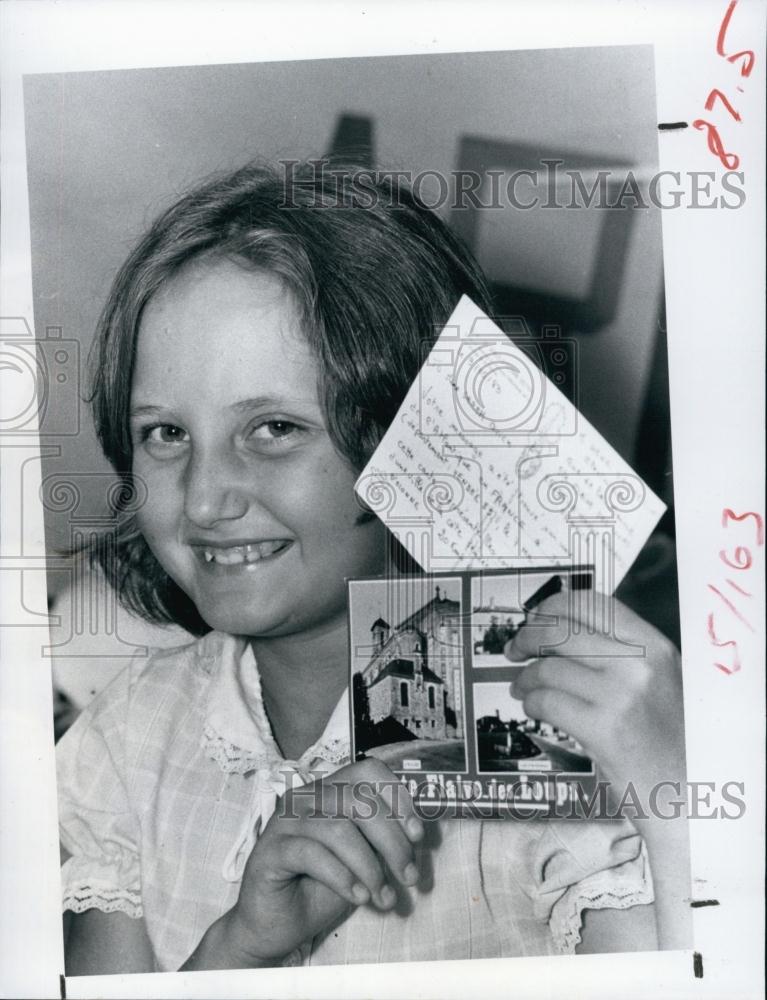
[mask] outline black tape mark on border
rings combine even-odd
[[[66,1000],[66,983],[64,974],[59,974],[60,990],[60,994],[61,1000]]]
[[[691,901],[690,906],[693,908],[697,908],[711,906],[719,906],[720,904],[718,900],[714,899],[707,899],[705,900],[695,900]]]
[[[704,975],[703,968],[703,959],[701,953],[697,952],[693,952],[693,970],[695,978],[702,979]]]
[[[669,123],[659,123],[657,127],[661,131],[666,131],[684,129],[688,127],[688,123],[684,122],[671,122]]]

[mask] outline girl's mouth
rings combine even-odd
[[[206,564],[225,566],[236,566],[241,565],[250,566],[278,555],[292,544],[289,539],[275,539],[271,540],[230,546],[202,546],[197,549]]]

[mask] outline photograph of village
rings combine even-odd
[[[567,734],[546,723],[527,718],[522,702],[512,698],[509,681],[495,682],[479,682],[472,685],[473,713],[475,721],[478,769],[479,773],[494,772],[576,773],[592,772],[592,765],[581,745]]]
[[[373,756],[385,761],[393,770],[463,772],[467,768],[464,719],[461,578],[460,577],[357,580],[349,582],[350,633],[352,668],[352,703],[355,757]]]
[[[515,636],[526,618],[527,612],[545,598],[561,589],[562,578],[547,571],[542,573],[498,575],[479,575],[471,579],[471,618],[472,668],[509,667],[510,661],[504,653],[505,647]]]

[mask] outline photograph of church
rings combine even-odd
[[[463,701],[463,654],[461,624],[460,579],[447,578],[435,583],[422,580],[394,581],[381,580],[353,581],[350,585],[350,613],[352,648],[352,695],[354,719],[355,751],[384,759],[396,770],[463,770],[465,766],[465,727]]]

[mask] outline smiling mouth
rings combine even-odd
[[[202,546],[198,547],[198,551],[206,564],[222,566],[251,566],[275,556],[287,549],[293,543],[285,538],[259,542],[229,546]]]

